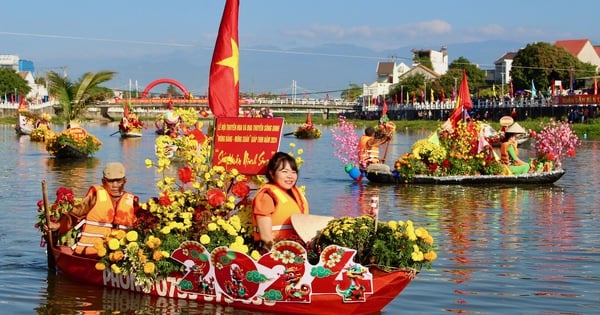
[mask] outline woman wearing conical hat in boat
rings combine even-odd
[[[517,136],[520,134],[525,134],[526,130],[517,123],[515,123],[506,129],[505,134],[502,141],[500,149],[501,157],[501,163],[505,165],[510,169],[511,173],[516,175],[528,173],[530,168],[530,165],[519,158],[517,146]]]

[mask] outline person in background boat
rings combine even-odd
[[[115,230],[128,230],[132,228],[136,221],[135,211],[139,208],[139,198],[133,194],[126,192],[124,188],[127,181],[125,167],[119,162],[107,163],[103,171],[102,185],[91,186],[82,201],[74,206],[72,211],[62,217],[58,224],[51,224],[50,229],[59,230],[59,234],[63,234],[69,231],[73,225],[79,230],[80,237],[74,247],[74,253],[81,255],[96,257],[97,253],[94,243],[101,240]]]
[[[274,243],[281,240],[293,240],[302,243],[301,239],[292,226],[291,221],[291,216],[296,213],[305,214],[309,214],[309,205],[303,194],[296,186],[298,178],[298,167],[294,158],[288,154],[283,152],[277,152],[269,161],[267,167],[267,175],[268,183],[264,184],[254,197],[252,205],[254,233],[254,239],[265,252],[271,249]]]
[[[386,162],[379,158],[379,146],[391,140],[390,136],[385,136],[382,138],[375,138],[375,128],[370,126],[365,129],[364,135],[359,139],[358,146],[358,157],[361,170],[366,170],[370,164],[381,163]]]
[[[500,157],[501,163],[505,165],[510,169],[511,173],[516,175],[528,173],[530,168],[529,164],[521,160],[518,155],[517,140],[517,136],[520,134],[525,134],[526,130],[517,123],[515,123],[506,129],[504,137],[503,137],[500,149],[501,156]]]

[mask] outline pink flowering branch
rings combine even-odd
[[[358,162],[358,143],[359,139],[357,133],[356,135],[355,126],[350,122],[348,122],[344,116],[338,116],[339,121],[332,129],[332,136],[334,141],[332,143],[334,150],[334,156],[339,159],[345,164],[351,164],[356,166]]]
[[[562,159],[566,157],[574,157],[575,155],[576,148],[581,145],[581,141],[572,129],[568,122],[564,122],[551,120],[537,135],[534,145],[538,158],[546,159],[554,162],[556,168],[562,168]]]

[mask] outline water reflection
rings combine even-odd
[[[595,164],[600,156],[600,142],[584,142],[576,157],[563,162],[567,172],[555,185],[510,187],[488,185],[481,187],[418,185],[375,185],[365,181],[354,183],[344,171],[342,163],[333,157],[331,131],[323,126],[323,137],[317,140],[301,140],[285,136],[279,149],[290,152],[289,142],[304,150],[302,157],[306,161],[300,172],[300,184],[305,185],[312,213],[339,216],[357,216],[369,210],[372,196],[379,197],[380,220],[413,220],[416,226],[426,227],[435,238],[439,257],[432,270],[423,270],[411,285],[384,310],[383,314],[496,313],[556,314],[561,313],[580,314],[595,313],[598,303],[597,284],[600,279],[600,258],[598,251],[600,167]],[[7,313],[30,313],[33,308],[40,314],[106,313],[245,314],[230,308],[173,299],[153,298],[135,293],[87,286],[47,272],[45,252],[39,246],[39,233],[34,229],[36,202],[41,199],[40,180],[47,179],[50,196],[60,186],[72,187],[78,196],[82,196],[90,185],[99,184],[103,165],[109,161],[121,160],[127,168],[128,189],[145,201],[158,194],[155,184],[160,175],[153,170],[145,168],[144,159],[153,157],[155,135],[151,129],[145,130],[142,138],[123,139],[108,136],[117,129],[116,125],[91,125],[84,126],[103,141],[103,147],[93,159],[64,162],[55,160],[47,154],[43,145],[30,142],[28,137],[17,137],[9,126],[0,126],[0,154],[3,158],[0,170],[0,200],[6,209],[0,213],[0,302]],[[389,157],[394,158],[407,151],[415,140],[426,136],[428,132],[399,130],[390,146]],[[294,131],[296,127],[286,125],[284,132]],[[20,298],[15,298],[15,290],[19,291]]]
[[[248,314],[259,315],[267,315],[273,313],[249,312],[222,305],[217,305],[189,300],[158,297],[122,290],[106,288],[101,288],[71,281],[59,274],[49,272],[47,278],[47,290],[41,294],[47,296],[46,301],[34,308],[37,314],[51,315],[58,314],[149,314],[186,314],[193,315],[198,314],[233,315],[244,315]]]

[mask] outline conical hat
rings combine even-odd
[[[330,216],[325,216],[306,214],[295,214],[291,216],[291,222],[293,227],[296,232],[305,243],[310,241],[323,229],[327,226],[328,222],[335,218]]]
[[[517,123],[516,122],[510,126],[505,132],[507,133],[524,134],[526,133],[526,130]]]

